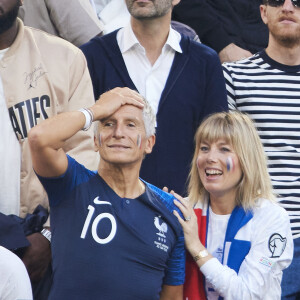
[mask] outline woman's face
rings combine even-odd
[[[198,155],[197,162],[198,172],[202,183],[210,195],[211,200],[219,198],[229,198],[230,200],[235,199],[238,184],[240,181],[242,176],[242,172],[237,154],[233,150],[232,146],[222,139],[216,141],[211,143],[204,141],[201,142]]]

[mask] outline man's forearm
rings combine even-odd
[[[85,123],[85,117],[83,113],[79,111],[75,111],[73,112],[68,112],[62,113],[46,120],[31,129],[28,135],[28,138],[32,147],[43,148],[50,147],[56,150],[62,147],[65,141],[72,136],[82,129]]]
[[[66,140],[74,135],[84,127],[86,121],[85,116],[81,111],[74,111],[72,112],[65,112],[50,118],[37,125],[30,130],[28,136],[28,140],[30,145],[33,167],[37,174],[44,177],[53,177],[62,175],[66,170],[68,165],[66,155],[62,149],[63,146]]]

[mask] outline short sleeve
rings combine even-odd
[[[79,164],[76,160],[71,157],[67,155],[68,161],[68,167],[65,173],[58,177],[54,177],[48,178],[37,175],[48,195],[50,206],[51,207],[59,205],[74,188],[80,184],[87,181],[92,175],[95,175],[95,172],[90,171],[86,169],[83,165]]]
[[[164,279],[164,284],[171,285],[181,285],[184,283],[185,277],[185,255],[184,238],[183,234],[178,237],[177,242],[171,254],[171,257],[169,258],[168,265],[165,278]]]

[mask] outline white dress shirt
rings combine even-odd
[[[6,215],[11,214],[19,215],[20,197],[20,177],[21,155],[21,151],[19,142],[16,137],[9,116],[8,109],[5,100],[1,77],[0,80],[0,130],[1,134],[0,151],[0,212],[6,214]],[[9,49],[0,50],[0,62],[5,53]]]
[[[176,52],[182,53],[182,50],[180,46],[181,35],[170,27],[169,35],[160,55],[152,67],[147,57],[145,49],[139,42],[134,34],[130,22],[128,25],[120,30],[117,35],[117,41],[124,60],[130,77],[140,94],[145,97],[152,107],[155,113],[157,113],[160,99],[168,77],[174,58]]]

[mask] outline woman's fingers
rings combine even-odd
[[[163,191],[168,193],[169,191],[168,187],[164,186],[166,187],[163,187],[162,191],[163,189]]]
[[[191,209],[184,205],[183,203],[176,199],[175,201],[174,199],[174,204],[179,208],[183,215],[184,219],[185,222],[189,222],[192,218],[193,214],[193,209]]]
[[[171,191],[171,195],[172,193],[176,199],[177,199],[181,202],[183,206],[187,208],[191,207],[192,209],[192,206],[191,206],[189,201],[188,198],[184,198],[178,194],[173,191]]]
[[[185,221],[184,221],[176,210],[174,210],[173,213],[177,218],[179,222],[181,225],[182,226],[184,226]]]
[[[180,210],[183,214],[183,215],[187,213],[187,209],[179,199],[175,199],[174,202],[174,203]]]

